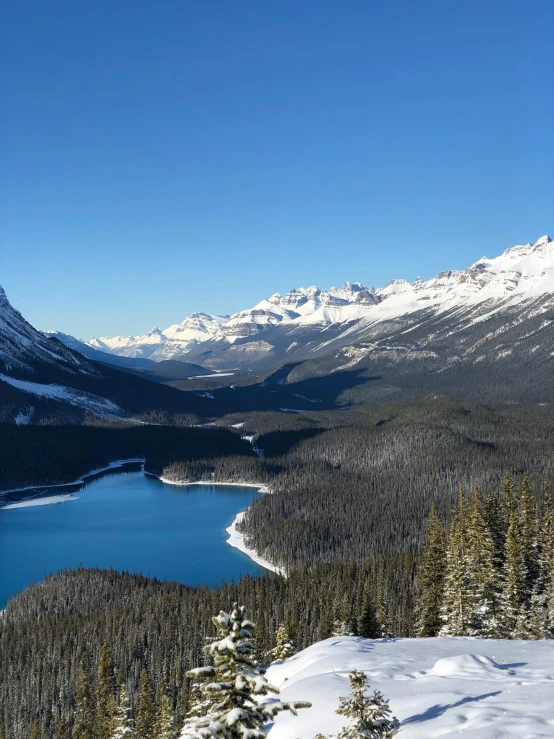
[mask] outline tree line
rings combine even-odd
[[[461,489],[448,534],[433,509],[429,520],[427,541],[423,549],[417,580],[418,585],[416,631],[419,636],[435,636],[440,635],[527,639],[554,638],[554,523],[551,492],[544,487],[538,499],[534,497],[528,477],[524,475],[520,486],[516,486],[508,473],[501,490],[483,497],[477,487],[470,500]]]

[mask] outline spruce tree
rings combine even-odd
[[[204,650],[214,665],[197,668],[186,673],[199,683],[198,698],[189,711],[181,736],[199,739],[212,739],[217,736],[223,739],[265,739],[264,726],[283,710],[287,710],[296,716],[296,709],[312,705],[304,702],[285,703],[278,701],[264,703],[257,700],[269,693],[278,694],[278,689],[270,685],[257,668],[252,656],[254,646],[251,640],[255,624],[246,619],[244,606],[239,607],[235,602],[231,613],[222,612],[212,619],[217,631],[217,637]]]
[[[103,644],[101,649],[96,690],[96,729],[97,739],[111,739],[113,734],[115,717],[117,709],[115,697],[115,677],[111,649],[107,644]]]
[[[382,637],[382,627],[377,617],[377,611],[374,600],[371,596],[369,585],[366,583],[364,589],[361,612],[358,621],[358,632],[360,636],[370,639],[376,639]]]
[[[442,636],[458,636],[467,634],[470,618],[469,595],[469,577],[468,558],[467,525],[468,507],[463,489],[460,489],[458,504],[453,517],[448,538],[446,557],[446,569],[445,573],[443,601],[440,612],[441,620],[443,624],[439,633]]]
[[[520,501],[520,533],[522,552],[524,571],[524,599],[527,604],[529,603],[535,582],[538,576],[537,527],[537,515],[534,498],[528,476],[525,474],[522,479]]]
[[[500,500],[501,516],[504,528],[504,539],[507,534],[511,514],[517,509],[515,489],[512,476],[510,472],[505,475],[505,479],[500,492]]]
[[[427,527],[427,534],[417,578],[418,596],[416,606],[417,619],[416,626],[416,632],[418,637],[433,637],[437,635],[442,625],[440,612],[443,596],[446,565],[446,536],[444,528],[437,515],[434,504],[431,509]]]
[[[507,638],[519,638],[525,635],[522,631],[522,627],[525,617],[523,612],[524,606],[524,565],[518,518],[516,512],[512,510],[506,541],[504,575],[500,606],[500,619]]]
[[[494,566],[494,546],[492,536],[483,516],[479,490],[475,488],[467,526],[467,559],[468,595],[468,623],[467,634],[475,636],[499,636],[498,613],[498,598],[501,587],[500,578]]]
[[[73,739],[95,739],[95,714],[92,697],[88,671],[83,659],[79,666],[77,680],[77,686],[74,727],[72,733]]]
[[[139,705],[135,725],[134,739],[156,739],[156,734],[157,710],[154,695],[149,677],[145,669],[141,675],[140,682]]]
[[[366,697],[365,692],[369,687],[365,673],[354,669],[349,676],[352,693],[339,699],[339,708],[335,712],[350,719],[350,723],[337,733],[337,739],[390,739],[398,733],[399,723],[397,719],[391,716],[391,711],[388,703],[379,691],[375,690],[371,697]]]
[[[114,717],[111,739],[130,739],[132,732],[129,714],[130,710],[127,703],[125,685],[121,684],[119,688],[117,705]]]
[[[271,664],[275,664],[287,659],[297,653],[297,651],[293,641],[287,629],[286,624],[281,624],[277,630],[276,635],[276,647],[271,650],[270,653],[272,660]]]
[[[161,692],[158,707],[158,712],[156,728],[155,739],[171,739],[175,736],[174,725],[174,718],[172,713],[170,701],[165,690]]]
[[[550,614],[554,603],[554,520],[551,510],[546,510],[538,540],[537,575],[531,596],[529,629],[531,637],[535,639],[552,638],[554,634],[554,622]]]
[[[389,603],[383,583],[380,581],[377,588],[377,619],[381,626],[381,637],[391,638],[394,632],[391,623]]]

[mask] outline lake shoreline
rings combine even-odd
[[[238,549],[244,553],[257,564],[275,573],[287,577],[284,570],[258,554],[257,551],[247,546],[244,535],[237,530],[237,525],[243,520],[246,510],[238,513],[230,526],[225,531],[230,535],[226,543]]]
[[[103,467],[94,469],[82,475],[76,480],[65,483],[55,483],[51,485],[32,485],[0,491],[0,503],[5,501],[6,505],[0,505],[0,510],[15,507],[21,507],[17,504],[29,501],[28,505],[33,505],[30,501],[44,494],[47,489],[55,489],[68,488],[84,484],[92,478],[112,471],[116,471],[130,464],[140,464],[143,474],[159,481],[164,484],[178,486],[211,485],[228,487],[255,488],[257,492],[264,494],[273,493],[266,483],[202,480],[193,481],[185,480],[177,481],[146,471],[144,467],[146,459],[142,458],[132,458],[127,459],[116,460]],[[224,530],[228,535],[226,543],[244,553],[256,564],[272,572],[285,576],[283,569],[258,554],[256,550],[246,544],[244,535],[238,531],[237,526],[243,519],[247,509],[238,512],[230,526]],[[50,499],[49,503],[60,502],[68,499],[72,492],[68,492],[66,497],[60,489],[59,500]],[[35,491],[35,495],[16,495],[31,491]],[[8,496],[14,495],[12,501]]]
[[[281,568],[258,554],[256,550],[250,547],[246,544],[245,537],[242,533],[238,531],[237,526],[242,520],[248,508],[238,513],[230,526],[225,529],[229,536],[226,543],[233,547],[238,549],[248,556],[253,562],[268,570],[286,577],[285,571]],[[154,477],[165,484],[181,486],[204,485],[236,486],[241,487],[254,487],[259,492],[263,494],[273,494],[268,485],[260,483],[244,482],[233,482],[211,481],[202,480],[198,481],[177,481],[162,477],[151,473],[145,472],[145,474]]]
[[[76,480],[64,483],[56,483],[43,485],[37,484],[30,485],[23,487],[4,490],[0,490],[0,498],[13,493],[22,493],[26,491],[41,490],[48,488],[59,488],[68,487],[85,484],[88,478],[97,476],[110,471],[118,469],[128,464],[140,464],[144,466],[145,458],[130,458],[132,459],[117,460],[108,464],[107,466],[95,469],[82,475]],[[29,496],[29,500],[34,496]]]

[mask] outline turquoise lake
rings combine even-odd
[[[165,484],[138,471],[122,471],[102,475],[84,484],[71,487],[42,488],[24,493],[40,499],[71,493],[72,498],[62,502],[32,506],[0,508],[0,608],[4,607],[8,599],[33,582],[40,582],[47,573],[80,566],[119,569],[192,585],[198,584],[217,585],[223,580],[237,580],[243,574],[257,575],[265,571],[242,552],[226,543],[228,536],[225,530],[239,512],[243,510],[259,495],[255,488],[212,485],[177,486]]]

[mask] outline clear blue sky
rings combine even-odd
[[[554,230],[554,4],[550,1],[437,0],[432,2],[351,0],[198,2],[182,0],[23,0],[5,4],[2,14],[0,280],[13,304],[35,325],[83,336],[140,333],[156,324],[165,327],[195,310],[226,313],[250,306],[266,295],[313,283],[326,287],[348,280],[380,285],[395,277],[430,277],[444,268],[463,268],[486,253],[491,255]]]

